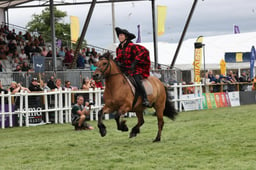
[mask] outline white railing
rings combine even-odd
[[[174,105],[176,109],[177,110],[181,112],[182,110],[183,112],[182,105],[184,108],[186,100],[187,101],[195,101],[195,107],[191,108],[194,110],[202,109],[202,100],[203,102],[202,87],[203,86],[201,83],[188,85],[184,85],[181,83],[178,84],[176,83],[173,85],[169,87],[172,89],[172,102],[174,102]],[[190,87],[191,89],[191,87],[193,88],[193,92],[191,96],[191,94],[184,94],[184,90]],[[185,97],[185,96],[189,96],[190,97]]]
[[[0,96],[1,102],[1,110],[0,114],[1,118],[1,128],[5,128],[6,117],[9,123],[9,127],[13,127],[13,115],[17,115],[19,118],[19,126],[23,126],[23,123],[27,127],[34,125],[29,120],[29,116],[34,115],[45,113],[45,123],[49,123],[49,113],[54,111],[54,123],[71,123],[71,113],[72,107],[71,103],[76,101],[74,98],[74,94],[82,94],[89,93],[89,101],[94,101],[94,105],[91,106],[90,116],[90,120],[93,120],[93,118],[98,119],[97,115],[98,111],[104,106],[101,102],[101,97],[103,90],[97,88],[95,89],[89,89],[89,91],[80,90],[76,91],[72,91],[68,89],[63,90],[59,90],[55,89],[55,91],[50,91],[27,93],[29,92],[24,91],[14,94],[9,93],[4,95],[3,91]],[[44,107],[40,108],[29,108],[29,96],[41,96],[43,99],[43,103]],[[48,106],[48,97],[54,96],[54,102],[52,107]],[[20,100],[19,106],[15,106],[13,99],[18,96]],[[109,119],[109,115],[105,115],[105,119]],[[17,109],[12,109],[15,107]]]

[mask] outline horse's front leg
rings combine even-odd
[[[138,111],[140,112],[136,112],[137,118],[138,118],[138,122],[132,129],[130,133],[130,138],[135,137],[136,137],[137,134],[140,133],[140,128],[144,123],[143,111]]]
[[[117,129],[123,131],[128,131],[128,128],[126,124],[126,120],[123,120],[120,122],[121,113],[117,112],[115,115],[115,120],[117,125]]]
[[[99,131],[102,137],[104,137],[106,135],[107,131],[106,130],[106,126],[102,123],[103,117],[104,114],[102,108],[98,113],[98,125]]]

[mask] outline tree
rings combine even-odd
[[[50,8],[48,7],[44,9],[41,14],[34,14],[32,15],[32,19],[26,26],[29,32],[37,32],[44,37],[45,42],[51,42],[52,40],[52,38],[49,33],[51,32],[50,13]],[[70,41],[70,24],[65,24],[63,21],[64,17],[68,16],[67,15],[66,12],[61,11],[54,7],[55,30],[55,34],[57,39],[61,39],[63,44],[67,46],[67,42]]]

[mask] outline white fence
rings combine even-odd
[[[91,89],[88,91],[81,90],[73,91],[67,89],[63,90],[48,91],[40,92],[27,93],[26,91],[22,91],[18,93],[14,94],[9,93],[5,94],[2,92],[0,97],[1,101],[1,110],[0,114],[1,124],[1,128],[5,128],[6,121],[10,122],[9,123],[9,127],[13,127],[13,115],[17,115],[19,118],[19,126],[23,126],[23,125],[28,127],[34,125],[29,120],[29,116],[45,113],[45,123],[49,123],[49,113],[54,112],[54,124],[61,123],[71,123],[71,111],[72,107],[71,103],[76,101],[74,98],[75,94],[89,94],[89,100],[94,101],[94,105],[91,106],[90,116],[90,120],[98,119],[97,112],[103,107],[102,98],[102,94],[104,90],[99,89]],[[202,99],[203,101],[202,92],[202,84],[185,85],[179,84],[175,84],[169,87],[171,90],[172,101],[175,107],[178,111],[197,110],[202,109]],[[43,99],[42,104],[43,102],[44,107],[40,108],[29,108],[29,96],[41,96]],[[194,92],[193,94],[183,94],[184,88],[188,88],[193,86]],[[13,109],[14,105],[14,101],[13,100],[16,96],[20,98],[19,106],[16,106],[16,109]],[[51,96],[55,96],[52,105],[53,106],[49,106],[49,100]],[[105,114],[105,120],[109,119],[109,115]],[[129,112],[129,117],[131,116]]]
[[[198,110],[202,109],[202,103],[203,99],[202,92],[202,87],[203,85],[201,83],[188,85],[184,85],[181,83],[177,84],[176,82],[174,85],[170,86],[171,90],[172,101],[174,102],[175,109],[181,112],[184,108],[185,111],[192,110]],[[193,88],[193,93],[191,94],[186,94],[186,89],[188,88]],[[185,92],[185,95],[184,93]]]
[[[89,91],[84,91],[80,90],[76,91],[72,91],[67,89],[63,90],[57,90],[48,92],[46,91],[42,92],[38,92],[28,93],[26,91],[22,91],[18,93],[14,94],[9,93],[5,95],[2,91],[0,98],[1,98],[1,110],[0,114],[1,118],[1,128],[5,128],[6,121],[8,121],[9,127],[13,127],[13,115],[17,115],[19,118],[19,126],[34,126],[29,120],[29,116],[45,113],[45,123],[49,123],[49,113],[54,111],[54,123],[67,123],[71,122],[71,111],[72,107],[71,105],[71,101],[75,94],[85,94],[85,93],[89,94],[89,101],[94,101],[94,105],[91,106],[90,117],[91,121],[95,117],[96,121],[98,118],[96,114],[101,109],[103,105],[102,106],[101,98],[103,90],[98,88],[96,89],[89,89]],[[29,108],[29,96],[41,96],[43,99],[42,104],[43,102],[44,107],[38,108]],[[19,106],[15,106],[13,99],[19,97],[20,100]],[[48,99],[52,96],[54,96],[54,102],[50,108]],[[105,119],[109,119],[109,115],[105,115]],[[76,101],[75,99],[72,100]],[[13,108],[16,107],[16,109]]]

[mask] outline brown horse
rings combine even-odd
[[[129,84],[128,81],[122,73],[117,65],[114,60],[111,59],[110,53],[105,53],[100,58],[97,64],[97,68],[93,74],[93,78],[96,82],[105,78],[105,83],[104,100],[105,106],[98,112],[98,127],[101,135],[103,138],[106,134],[106,128],[102,121],[103,115],[106,114],[112,113],[116,111],[115,118],[117,125],[118,130],[124,131],[128,131],[128,127],[125,123],[125,120],[120,121],[120,116],[130,111],[136,112],[136,115],[138,119],[138,123],[133,127],[130,133],[130,138],[136,136],[140,131],[140,126],[142,126],[144,122],[143,113],[145,107],[142,106],[142,98],[139,96],[137,101],[133,106],[133,102],[135,97]],[[161,141],[161,133],[164,124],[163,115],[168,117],[173,120],[178,113],[176,111],[172,103],[168,99],[167,93],[167,89],[159,79],[153,76],[147,78],[153,88],[152,93],[148,95],[148,99],[154,108],[155,109],[158,122],[158,132],[156,137],[153,142]]]

